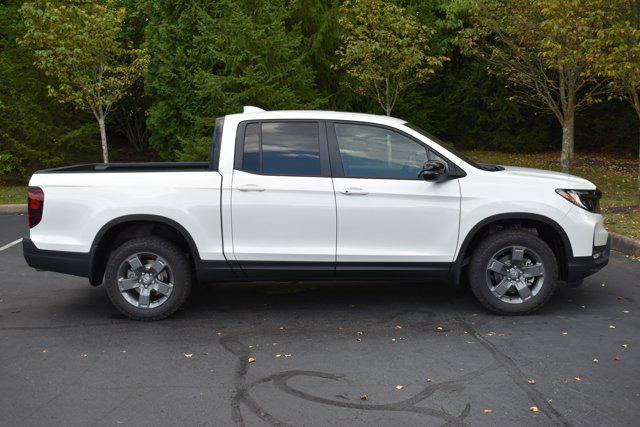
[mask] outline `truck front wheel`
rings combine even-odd
[[[552,297],[557,285],[558,269],[554,253],[544,241],[532,233],[521,230],[503,230],[486,237],[474,250],[469,268],[469,281],[473,292],[482,305],[496,313],[506,315],[528,314],[540,308]]]
[[[165,318],[173,314],[184,303],[190,292],[192,280],[190,266],[186,256],[177,246],[169,241],[156,237],[144,237],[130,240],[124,243],[112,252],[106,267],[105,276],[105,288],[110,299],[116,308],[123,314],[130,318],[137,320],[157,320]]]

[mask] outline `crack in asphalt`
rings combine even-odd
[[[245,406],[258,417],[267,423],[274,426],[287,426],[288,424],[278,419],[258,404],[251,395],[251,390],[258,385],[271,382],[275,387],[287,394],[308,401],[335,407],[374,411],[410,412],[439,418],[444,421],[444,425],[463,425],[465,418],[469,415],[471,407],[468,402],[458,416],[441,409],[426,408],[417,405],[430,397],[440,390],[447,392],[458,392],[465,388],[471,381],[487,372],[497,368],[493,366],[485,367],[465,374],[455,379],[439,383],[431,383],[413,396],[395,403],[379,404],[369,404],[340,401],[312,395],[288,385],[288,381],[292,378],[300,376],[315,377],[337,381],[346,379],[345,375],[314,371],[298,370],[284,371],[247,383],[246,379],[249,363],[250,348],[240,342],[238,336],[221,337],[220,342],[223,347],[237,357],[236,368],[234,375],[235,385],[235,391],[231,401],[232,419],[239,426],[245,425],[241,410],[241,405]]]
[[[569,421],[555,408],[550,403],[534,385],[528,383],[525,375],[512,358],[501,351],[492,343],[484,337],[469,323],[461,319],[456,319],[457,323],[468,331],[470,335],[480,343],[507,372],[509,376],[518,387],[522,390],[541,412],[557,425],[570,426]]]
[[[246,382],[249,365],[248,359],[251,354],[251,349],[240,341],[238,335],[222,337],[219,342],[225,350],[237,357],[234,375],[235,388],[231,401],[232,420],[236,425],[245,426],[242,410],[243,405],[267,424],[274,426],[288,426],[289,424],[277,418],[260,405],[251,395],[251,391],[258,385],[270,383],[278,389],[287,394],[307,401],[340,408],[374,411],[407,412],[425,415],[441,419],[445,425],[463,425],[471,410],[471,406],[468,402],[460,414],[455,415],[442,408],[436,409],[416,406],[439,391],[450,392],[460,392],[475,379],[486,373],[502,368],[516,385],[540,411],[555,425],[570,426],[569,421],[556,409],[550,403],[534,385],[528,383],[526,377],[514,360],[481,335],[474,326],[464,319],[454,318],[454,322],[487,350],[494,360],[493,364],[473,371],[451,380],[439,383],[430,383],[415,395],[395,403],[372,404],[332,399],[313,395],[293,387],[288,382],[291,378],[303,376],[320,378],[335,381],[346,380],[346,375],[316,371],[296,370],[284,371],[264,377],[252,382]]]

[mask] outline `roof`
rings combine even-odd
[[[246,106],[243,113],[229,115],[240,120],[247,120],[290,119],[317,119],[355,121],[363,121],[382,124],[388,123],[391,124],[403,124],[407,121],[396,118],[382,115],[378,115],[359,113],[330,111],[312,110],[284,110],[266,111],[256,107]]]

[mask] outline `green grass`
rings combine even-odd
[[[595,184],[603,193],[601,205],[607,228],[612,231],[629,236],[640,239],[640,211],[636,208],[638,204],[637,193],[637,181],[638,165],[637,160],[619,157],[583,153],[578,154],[571,168],[570,173],[587,179]],[[528,167],[560,171],[559,153],[553,152],[533,154],[517,154],[488,151],[466,151],[468,155],[479,162]]]
[[[27,188],[24,186],[0,186],[0,204],[25,204],[27,197]]]
[[[638,165],[637,160],[620,158],[595,154],[578,154],[570,173],[583,177],[595,183],[603,193],[601,204],[607,228],[612,231],[629,236],[640,239],[640,210],[632,208],[637,205],[637,177]],[[532,154],[506,153],[491,151],[477,151],[466,151],[474,159],[481,162],[555,170],[560,170],[559,157],[558,152],[552,152]],[[19,204],[26,203],[26,186],[0,186],[0,204]]]

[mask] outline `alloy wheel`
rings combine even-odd
[[[137,308],[144,309],[156,308],[166,302],[173,290],[174,282],[173,273],[171,267],[163,258],[156,254],[152,253],[135,253],[122,262],[118,269],[118,288],[121,294],[127,302]]]
[[[541,258],[535,251],[523,246],[509,246],[498,251],[490,258],[486,268],[486,277],[487,285],[494,296],[505,302],[515,304],[523,303],[538,294],[544,283],[545,270]]]

